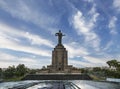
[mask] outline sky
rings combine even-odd
[[[19,64],[24,64],[30,68],[42,68],[42,66],[46,66],[51,64],[52,56],[52,51],[57,44],[57,38],[54,34],[60,30],[61,30],[64,35],[62,43],[68,52],[68,61],[69,65],[72,65],[79,68],[88,67],[92,67],[99,66],[97,67],[107,66],[106,61],[114,59],[120,61],[120,32],[119,28],[120,24],[120,0],[0,0],[0,68],[6,68],[13,65],[17,66]]]

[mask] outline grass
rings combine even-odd
[[[20,77],[8,78],[4,79],[3,81],[7,82],[14,81],[20,81],[23,77],[24,76]]]
[[[93,80],[98,81],[105,80],[105,78],[96,76],[94,75],[90,75],[90,76]]]

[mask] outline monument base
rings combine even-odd
[[[48,73],[50,74],[30,74],[25,76],[22,80],[92,80],[92,79],[89,75],[85,74],[52,74]]]

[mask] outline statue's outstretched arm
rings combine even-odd
[[[58,36],[58,33],[56,33],[55,36]]]

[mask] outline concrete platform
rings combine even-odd
[[[82,89],[80,88],[75,84],[71,82],[65,81],[44,81],[42,82],[33,82],[26,84],[25,84],[14,86],[10,88],[7,89]]]
[[[92,80],[92,79],[89,75],[85,74],[28,74],[30,75],[26,75],[22,80]]]

